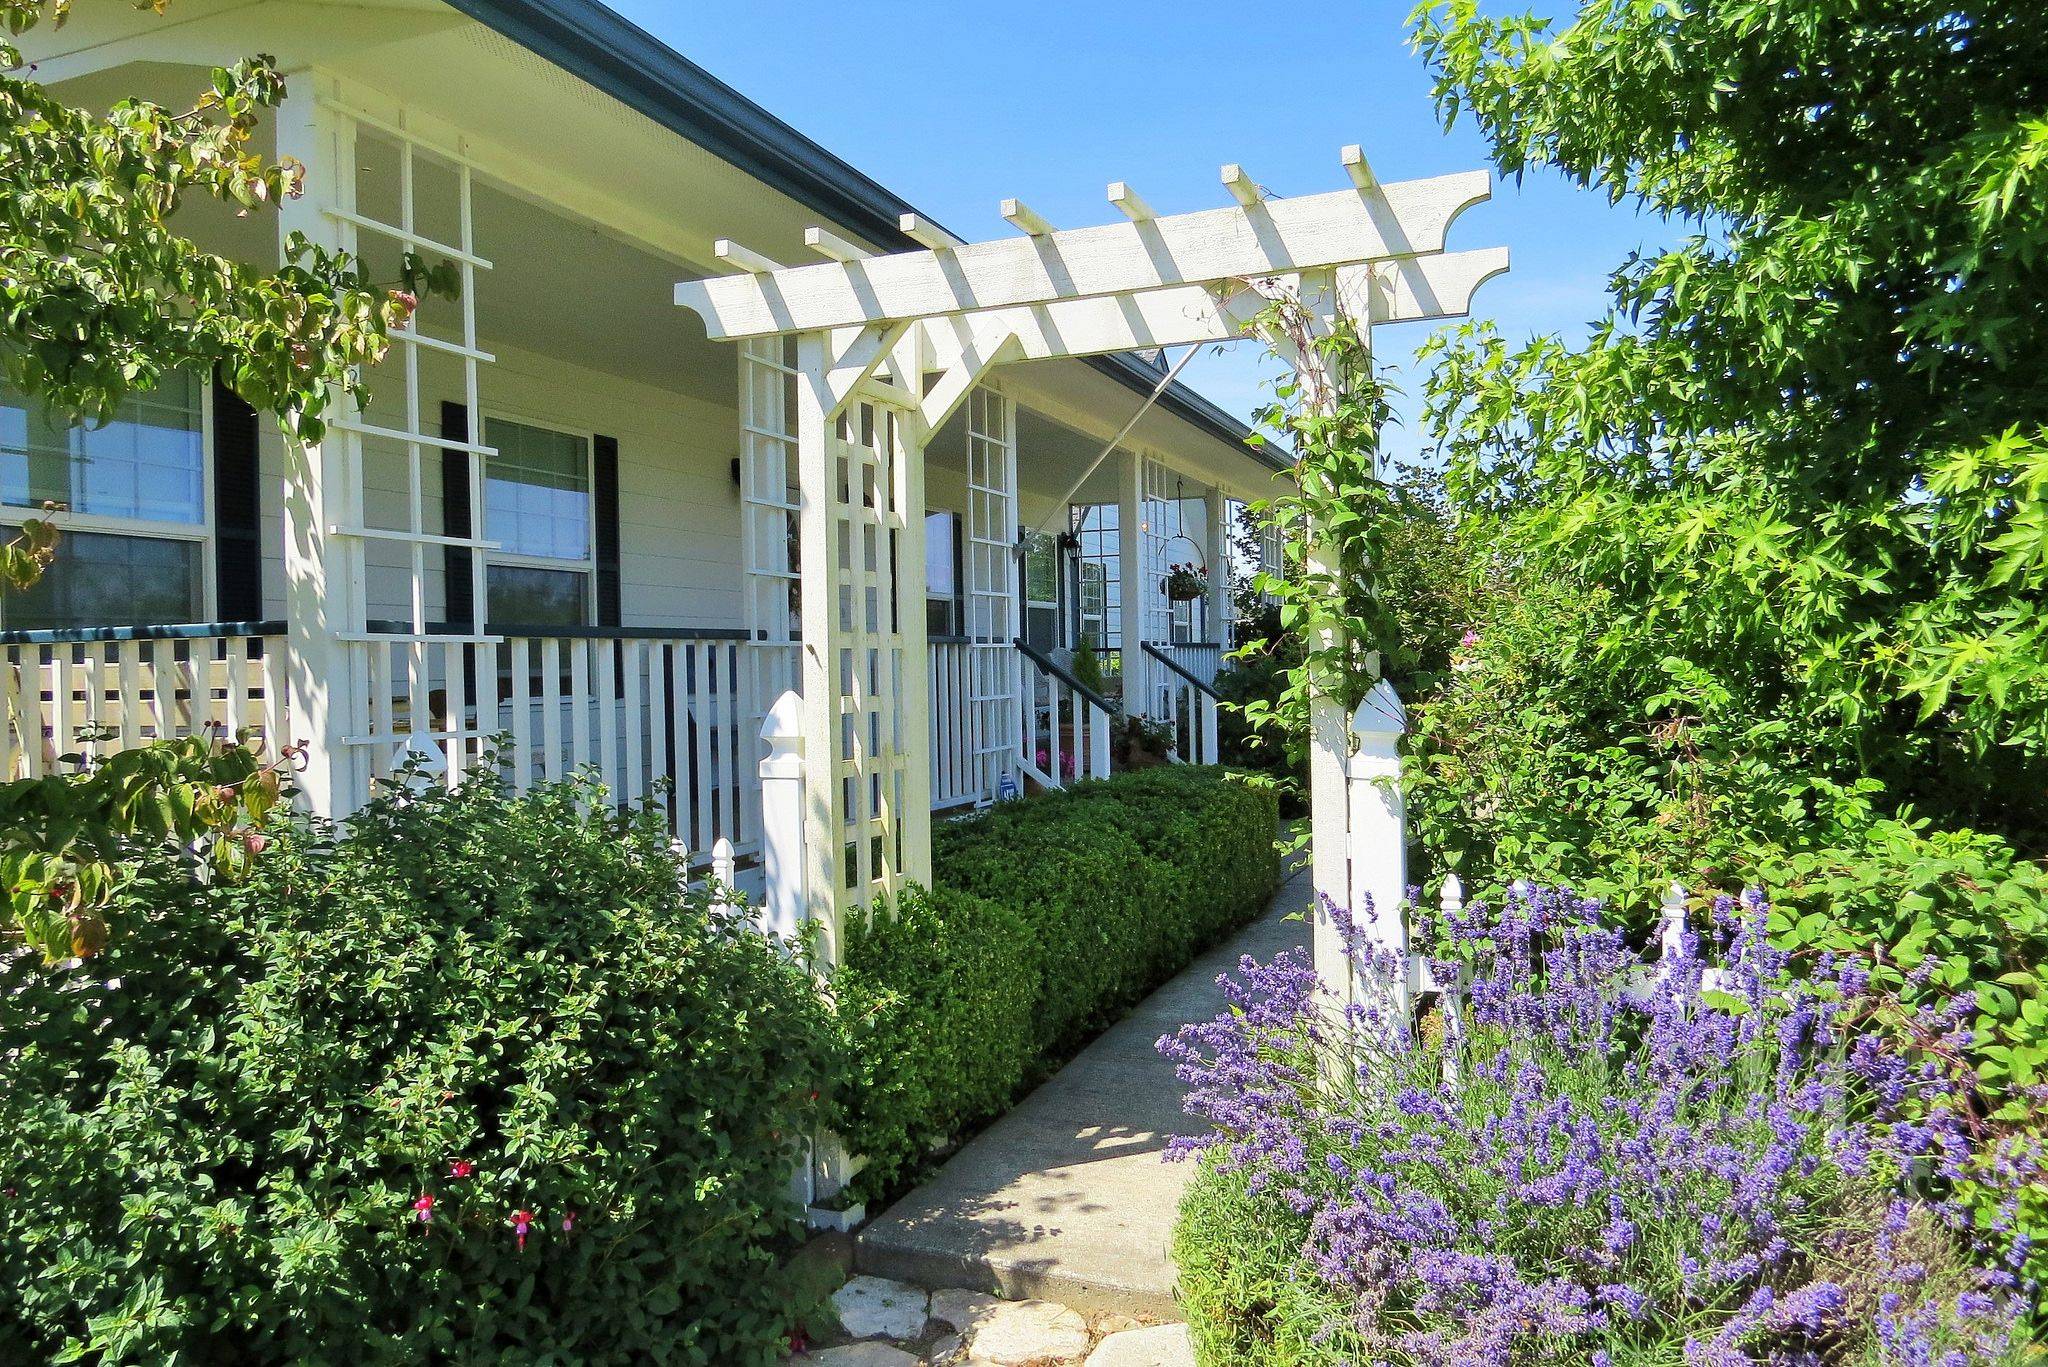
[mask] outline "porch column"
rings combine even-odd
[[[284,516],[286,732],[277,742],[305,745],[305,761],[296,781],[301,801],[315,814],[335,818],[348,816],[369,797],[345,739],[359,710],[348,640],[365,631],[364,605],[348,548],[333,529],[360,522],[346,436],[334,431],[320,443],[284,442]],[[340,222],[322,212],[322,206],[343,202],[341,176],[354,174],[353,125],[326,112],[315,99],[313,74],[302,73],[277,114],[277,155],[298,159],[308,170],[304,194],[279,204],[279,247],[295,231],[324,248],[344,249]]]
[[[1136,451],[1122,449],[1118,508],[1119,630],[1124,712],[1129,715],[1147,715],[1152,702],[1141,683],[1149,675],[1142,646],[1145,619],[1144,600],[1146,591],[1143,546],[1143,459]]]
[[[1205,498],[1205,547],[1210,569],[1207,603],[1206,640],[1227,647],[1230,643],[1230,626],[1231,600],[1227,505],[1223,490],[1211,487]]]

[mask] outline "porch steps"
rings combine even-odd
[[[1192,1165],[1162,1161],[1168,1139],[1192,1123],[1181,1109],[1182,1086],[1153,1046],[1183,1023],[1210,1018],[1223,1006],[1214,980],[1247,953],[1261,959],[1307,944],[1307,921],[1286,919],[1310,905],[1308,875],[1301,869],[1282,887],[1265,916],[1185,969],[946,1163],[929,1181],[906,1196],[858,1233],[854,1256],[858,1271],[933,1288],[979,1287],[1012,1299],[1037,1297],[1089,1315],[1111,1312],[1159,1322],[1179,1321],[1169,1249],[1178,1200],[1192,1174]]]

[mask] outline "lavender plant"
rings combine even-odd
[[[1284,1228],[1291,1262],[1271,1279],[1284,1289],[1208,1295],[1191,1319],[1208,1360],[1422,1364],[1924,1364],[1954,1367],[2022,1361],[2020,1322],[2037,1289],[2021,1282],[2027,1239],[2011,1232],[2012,1201],[1989,1215],[1947,1195],[1964,1178],[2018,1192],[2040,1163],[2038,1151],[1982,1143],[1948,1073],[1858,1029],[1869,981],[1860,964],[1822,960],[1802,979],[1768,942],[1763,898],[1719,899],[1712,930],[1651,966],[1598,917],[1599,904],[1560,890],[1532,890],[1495,911],[1480,905],[1445,919],[1431,952],[1438,982],[1463,982],[1458,1008],[1412,1021],[1384,992],[1337,1012],[1310,967],[1293,955],[1243,964],[1224,1015],[1159,1042],[1191,1088],[1187,1108],[1214,1131],[1174,1142],[1179,1154],[1205,1153],[1205,1180],[1232,1182],[1263,1239]],[[1358,983],[1387,984],[1396,969],[1339,909],[1327,908],[1346,931]],[[1975,1004],[1960,998],[1922,1023],[1949,1042],[1967,1030]],[[1227,1266],[1231,1247],[1190,1248],[1183,1224],[1182,1270]]]

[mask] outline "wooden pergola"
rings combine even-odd
[[[825,962],[836,962],[840,910],[931,876],[928,777],[917,746],[927,722],[922,595],[924,444],[999,364],[1262,339],[1256,321],[1276,298],[1293,298],[1326,323],[1347,314],[1360,326],[1462,316],[1478,286],[1509,268],[1505,248],[1446,252],[1446,234],[1461,212],[1490,198],[1491,176],[1482,170],[1383,185],[1356,146],[1342,150],[1346,188],[1298,198],[1271,197],[1238,165],[1222,167],[1225,207],[1161,216],[1124,182],[1107,187],[1120,221],[1059,230],[1017,199],[1001,207],[1018,236],[967,244],[908,214],[901,227],[921,248],[877,255],[820,226],[805,235],[820,261],[786,266],[729,240],[715,249],[733,273],[677,284],[675,302],[700,314],[712,338],[783,349],[798,375],[794,438],[801,565],[800,713],[804,768],[802,913],[823,925]],[[1348,895],[1349,876],[1324,877],[1319,857],[1318,887]]]

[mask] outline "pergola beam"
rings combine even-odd
[[[1441,252],[1452,220],[1490,195],[1490,176],[1478,171],[1379,186],[1369,194],[1354,189],[1128,222],[889,255],[681,282],[675,300],[704,317],[709,337],[730,339],[873,324],[1127,294],[1131,291],[1249,279]]]
[[[965,244],[962,240],[917,214],[906,212],[899,216],[899,227],[902,232],[929,250],[936,252],[947,252]]]
[[[1250,210],[1263,202],[1263,195],[1258,185],[1239,164],[1231,163],[1223,165],[1220,172],[1221,182],[1240,206]]]
[[[808,249],[833,261],[844,263],[871,258],[874,253],[838,233],[821,226],[810,226],[804,230],[804,243]]]
[[[1299,276],[1287,274],[1219,289],[1185,286],[1137,292],[1120,298],[1097,297],[939,317],[920,323],[939,357],[992,354],[1000,342],[1011,342],[1008,360],[1031,361],[1241,340],[1272,296],[1296,289]],[[1467,314],[1475,290],[1509,267],[1507,248],[1492,248],[1341,268],[1334,272],[1336,287],[1359,318],[1376,324],[1444,319]]]

